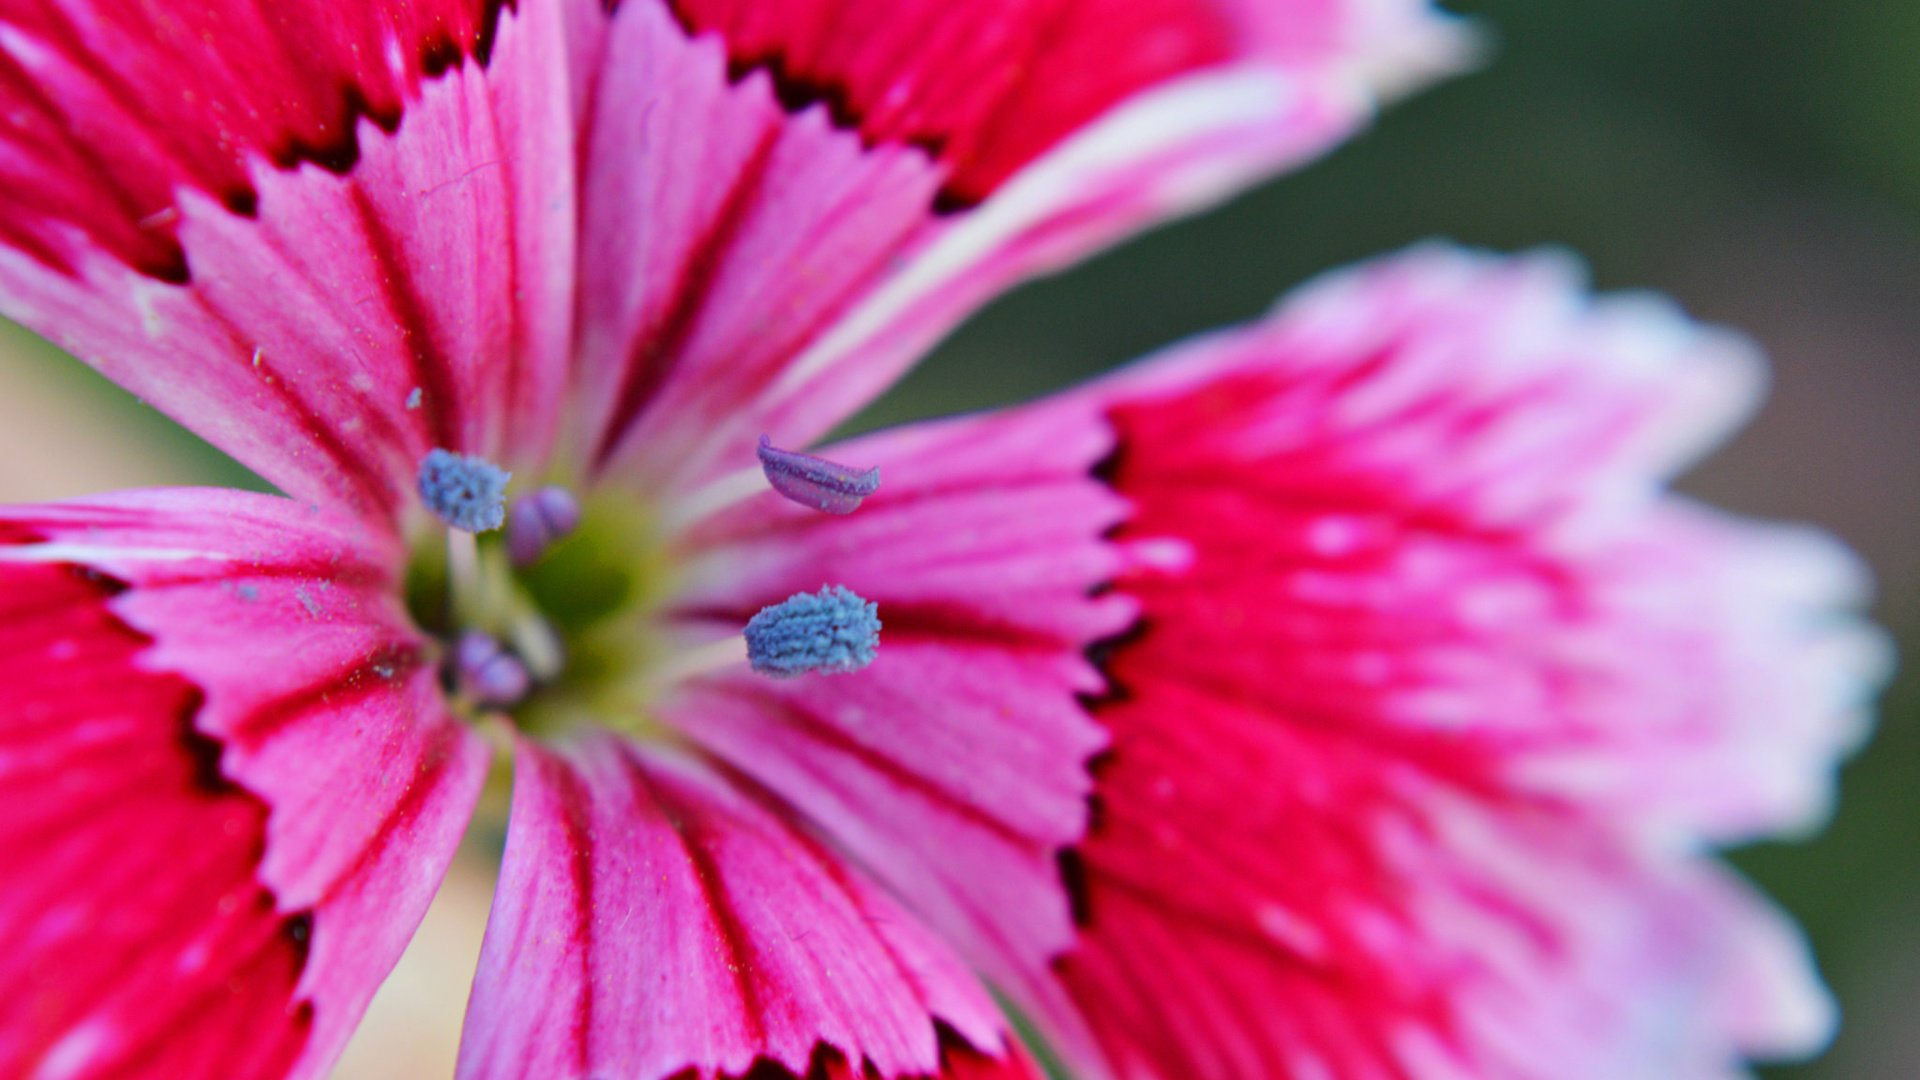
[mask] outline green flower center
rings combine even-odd
[[[660,611],[671,590],[673,567],[656,520],[628,493],[601,493],[582,502],[578,527],[547,545],[529,564],[516,567],[505,531],[474,534],[433,524],[415,536],[406,576],[406,602],[415,622],[442,644],[443,675],[454,710],[474,723],[503,714],[516,728],[537,736],[556,735],[590,722],[639,734],[658,730],[648,711],[669,655],[660,624]],[[493,642],[502,663],[519,665],[525,672],[524,691],[489,699],[484,673],[461,643],[477,636]]]

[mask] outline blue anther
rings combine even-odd
[[[507,548],[513,565],[524,568],[536,563],[551,545],[573,532],[581,520],[581,508],[577,499],[565,488],[550,486],[514,500],[507,514]]]
[[[418,477],[418,490],[427,508],[453,528],[472,533],[485,532],[500,528],[505,519],[505,490],[512,474],[481,458],[456,454],[443,449],[433,449],[422,460]]]
[[[455,677],[460,688],[480,703],[498,707],[509,707],[519,702],[528,691],[531,680],[525,667],[518,658],[504,650],[498,641],[484,632],[471,630],[462,635],[456,647],[454,659]]]
[[[840,515],[851,513],[860,506],[864,498],[873,494],[880,485],[880,472],[877,467],[861,470],[799,452],[784,450],[772,446],[768,436],[761,435],[758,447],[758,457],[770,485],[780,494],[793,501],[817,510]]]
[[[778,677],[790,677],[810,672],[849,673],[863,669],[876,658],[881,627],[876,606],[844,587],[830,585],[815,593],[800,593],[758,612],[744,629],[749,661],[754,671]]]

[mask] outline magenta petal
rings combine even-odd
[[[1079,700],[1107,689],[1085,654],[1089,646],[1126,628],[1134,608],[1118,597],[1092,595],[1121,570],[1120,554],[1101,539],[1124,509],[1090,473],[1111,447],[1110,434],[1092,410],[1063,406],[1010,418],[979,418],[919,426],[829,449],[834,458],[879,465],[889,480],[852,516],[822,515],[769,493],[697,528],[681,541],[695,557],[674,611],[689,638],[733,633],[761,607],[825,580],[877,603],[884,628],[876,660],[860,673],[830,680],[773,680],[742,670],[691,685],[661,705],[662,713],[700,744],[779,794],[868,867],[989,977],[1005,986],[1035,983],[1073,936],[1070,902],[1060,875],[1059,854],[1085,832],[1090,781],[1086,763],[1105,743]]]
[[[54,565],[0,569],[0,675],[6,687],[0,709],[0,778],[9,794],[0,843],[8,884],[0,893],[0,944],[9,959],[0,968],[0,1074],[99,1075],[115,1064],[148,1067],[153,1075],[212,1075],[224,1064],[235,1077],[278,1077],[305,1051],[312,1017],[297,1005],[296,986],[306,959],[308,928],[294,912],[283,912],[255,876],[268,808],[214,772],[219,746],[191,729],[195,691],[180,679],[142,674],[134,665],[144,640],[111,615],[106,588]]]
[[[39,13],[0,34],[0,104],[29,91],[36,109],[56,110],[60,135],[16,145],[0,133],[0,161],[42,177],[49,191],[115,190],[114,207],[10,198],[0,224],[0,309],[103,371],[297,497],[384,515],[412,502],[411,481],[422,455],[437,446],[516,464],[546,453],[566,372],[572,277],[572,142],[564,96],[564,57],[551,4],[489,28],[490,66],[463,65],[423,83],[414,69],[383,90],[325,75],[334,46],[375,63],[369,74],[391,82],[407,44],[387,41],[385,16],[279,5],[269,34],[250,9],[215,3],[204,45],[194,14],[163,30],[125,25],[132,16],[87,15],[83,33]],[[489,19],[433,13],[431,3],[391,17],[423,34],[470,42]],[[354,146],[315,165],[282,169],[255,155],[281,147]],[[367,92],[392,132],[336,114],[355,92]],[[287,70],[272,33],[299,34],[316,67]],[[177,272],[160,273],[142,254],[148,235],[176,254]],[[169,86],[168,94],[141,94],[136,121],[115,102],[131,86]],[[151,228],[116,240],[128,199]],[[284,110],[298,123],[288,131],[249,133]],[[218,162],[179,166],[154,161],[218,151]],[[104,38],[76,57],[68,32]],[[26,83],[9,91],[11,67]]]
[[[975,979],[905,913],[754,791],[697,762],[603,734],[583,736],[563,751],[521,742],[504,867],[483,950],[461,1053],[461,1077],[738,1076],[762,1059],[802,1075],[823,1052],[870,1066],[882,1077],[926,1074],[941,1068],[943,1028],[975,1048],[999,1054],[1006,1040],[998,1013]]]
[[[0,972],[0,1074],[90,1075],[137,1067],[155,1076],[322,1076],[423,915],[480,790],[486,750],[445,716],[432,666],[393,596],[397,550],[388,536],[281,499],[210,491],[145,492],[0,513],[0,781],[17,798],[0,828],[10,887],[0,893],[0,939],[10,959]]]
[[[1256,326],[1209,338],[1067,400],[1101,405],[1118,437],[1110,484],[1134,509],[1113,542],[1138,557],[1113,587],[1142,606],[1138,631],[1111,650],[1104,670],[1124,692],[1093,704],[1113,743],[1096,776],[1102,815],[1081,847],[1086,923],[1060,974],[1103,1051],[1119,1074],[1223,1080],[1252,1075],[1724,1076],[1750,1055],[1809,1052],[1826,1036],[1831,1012],[1795,930],[1699,854],[1712,842],[1800,827],[1820,814],[1836,759],[1857,737],[1885,646],[1859,619],[1859,572],[1831,540],[1712,517],[1665,494],[1664,484],[1751,403],[1754,360],[1745,344],[1648,300],[1593,301],[1559,259],[1503,260],[1432,247],[1325,279]]]

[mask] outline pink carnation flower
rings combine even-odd
[[[1460,30],[1415,0],[766,0],[2,1],[0,13],[0,306],[251,466],[286,494],[152,490],[0,511],[0,1076],[245,1078],[324,1075],[406,943],[474,816],[507,823],[503,866],[461,1050],[462,1077],[1036,1076],[1009,1009],[1080,1077],[1710,1077],[1822,1043],[1831,1011],[1794,928],[1708,852],[1817,819],[1879,661],[1852,561],[1819,535],[1732,520],[1664,494],[1664,484],[1750,404],[1756,370],[1747,346],[1648,300],[1591,301],[1562,262],[1422,249],[1316,283],[1266,318],[1049,401],[799,453],[891,381],[934,339],[998,289],[1320,151],[1363,121],[1379,94],[1459,62]]]

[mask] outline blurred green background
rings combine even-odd
[[[1742,851],[1739,862],[1806,923],[1846,1016],[1840,1040],[1820,1062],[1769,1072],[1793,1080],[1920,1077],[1920,679],[1920,483],[1913,471],[1920,454],[1920,5],[1911,0],[1485,0],[1452,6],[1481,20],[1496,46],[1485,68],[1393,108],[1371,133],[1301,173],[1275,182],[1201,218],[1163,229],[1061,277],[1024,287],[976,319],[862,420],[863,426],[1002,403],[1066,384],[1201,329],[1254,316],[1286,288],[1320,271],[1434,235],[1507,250],[1556,243],[1584,253],[1600,286],[1668,291],[1701,317],[1740,326],[1764,343],[1775,360],[1775,391],[1767,411],[1738,440],[1686,481],[1689,490],[1745,513],[1823,522],[1866,554],[1881,579],[1880,614],[1908,648],[1874,743],[1846,771],[1833,825],[1814,840]],[[138,446],[168,441],[177,457],[138,457],[135,471],[87,473],[122,482],[236,479],[233,466],[47,349],[28,349],[25,376],[77,387],[100,434]],[[0,470],[0,498],[42,497],[33,469]]]

